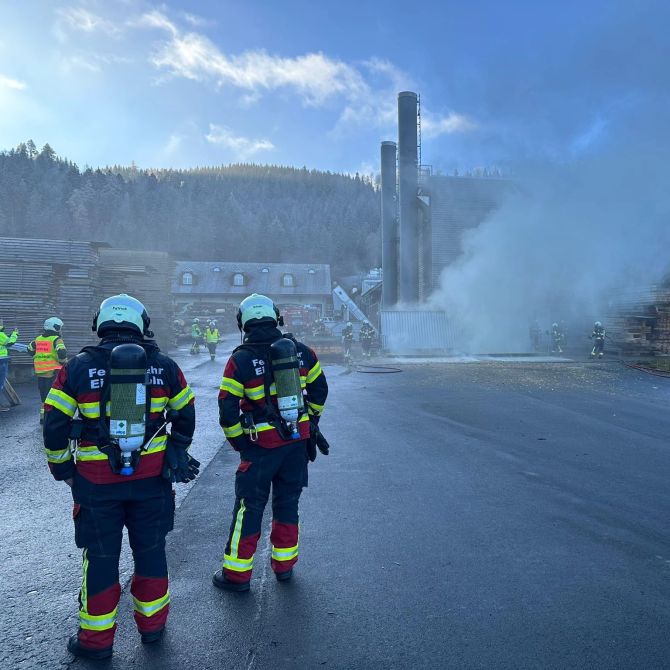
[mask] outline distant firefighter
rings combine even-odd
[[[552,353],[563,353],[563,347],[564,335],[562,330],[558,323],[554,322],[552,325],[551,335],[552,341]]]
[[[348,363],[351,359],[351,353],[354,335],[353,328],[351,321],[348,321],[346,325],[342,331],[343,353],[345,362]]]
[[[595,358],[595,357],[602,358],[604,355],[604,343],[606,335],[604,327],[600,321],[596,321],[594,325],[594,331],[589,338],[594,339],[594,345],[590,355]]]
[[[198,318],[194,318],[192,322],[191,329],[192,346],[189,353],[194,355],[200,353],[200,345],[202,341],[202,331],[200,327]]]
[[[204,336],[206,345],[209,351],[211,360],[214,361],[216,356],[216,351],[220,338],[219,331],[215,320],[210,320]]]
[[[363,357],[371,358],[371,350],[373,341],[375,337],[375,330],[368,320],[366,319],[361,327],[359,336],[362,348]]]
[[[16,343],[19,333],[16,327],[8,336],[4,331],[4,324],[2,320],[0,320],[0,397],[2,397],[8,373],[10,360],[8,349],[8,347]],[[3,406],[0,406],[0,411],[5,411],[10,408]]]
[[[44,404],[56,375],[67,360],[67,354],[65,344],[60,335],[64,324],[59,318],[51,317],[44,322],[43,332],[28,345],[28,351],[33,357],[33,363],[41,401],[40,410],[40,423],[43,423],[44,413]]]

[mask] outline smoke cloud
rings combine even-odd
[[[445,309],[460,331],[459,348],[466,352],[529,351],[529,322],[537,318],[545,331],[554,320],[577,324],[576,336],[586,335],[586,329],[595,319],[605,320],[613,299],[627,287],[650,285],[660,280],[670,269],[670,195],[668,166],[670,153],[670,76],[665,66],[670,56],[670,43],[662,33],[669,11],[664,8],[657,13],[641,10],[611,17],[599,32],[592,32],[563,59],[561,67],[530,65],[523,71],[508,69],[509,79],[498,71],[492,97],[501,113],[483,141],[495,157],[506,162],[514,176],[504,202],[483,224],[463,236],[463,256],[443,273],[439,290],[431,298],[431,307]],[[521,78],[532,83],[525,92],[512,82]],[[504,98],[500,89],[507,81],[510,97]]]

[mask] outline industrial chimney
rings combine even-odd
[[[399,189],[399,254],[400,258],[399,285],[399,298],[402,303],[415,303],[419,301],[419,244],[417,199],[418,177],[418,143],[417,122],[418,102],[417,93],[407,91],[398,93],[398,167]]]
[[[396,170],[397,146],[395,142],[385,140],[381,145],[381,210],[383,283],[382,288],[382,305],[384,309],[389,309],[398,303],[398,230],[396,192],[396,183],[397,177]]]

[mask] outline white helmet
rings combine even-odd
[[[346,325],[349,327],[350,326],[352,326],[352,322],[350,321],[348,321]]]
[[[598,327],[602,327],[602,323],[600,321],[596,321],[594,325],[596,326],[594,327],[600,328]]]
[[[64,325],[62,320],[56,317],[52,317],[45,320],[44,325],[44,330],[49,331],[53,331],[59,333]]]
[[[243,300],[240,304],[237,314],[237,321],[239,329],[243,330],[250,321],[262,321],[271,320],[276,324],[281,325],[281,318],[278,309],[270,298],[259,294],[252,294]]]
[[[120,294],[107,298],[102,302],[98,311],[94,317],[93,329],[99,335],[108,330],[130,330],[149,337],[154,336],[149,330],[150,320],[144,305],[138,300],[127,294]]]

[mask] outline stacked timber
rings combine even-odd
[[[40,334],[45,318],[56,316],[64,321],[63,337],[70,353],[76,353],[84,346],[92,342],[91,317],[95,309],[95,288],[97,281],[98,249],[93,243],[36,239],[0,238],[0,314],[8,331],[17,326],[20,332],[19,342],[26,344]],[[30,355],[12,352],[12,362],[20,364],[33,364]]]
[[[613,295],[610,301],[612,308],[607,317],[606,326],[610,342],[625,356],[653,356],[670,354],[670,285],[663,283],[619,291]]]
[[[171,341],[173,316],[171,293],[171,280],[173,272],[173,264],[168,254],[163,252],[128,250],[112,248],[100,249],[100,282],[97,295],[100,300],[115,293],[127,293],[141,301],[145,306],[151,318],[151,329],[155,332],[157,342],[162,349],[167,349]]]

